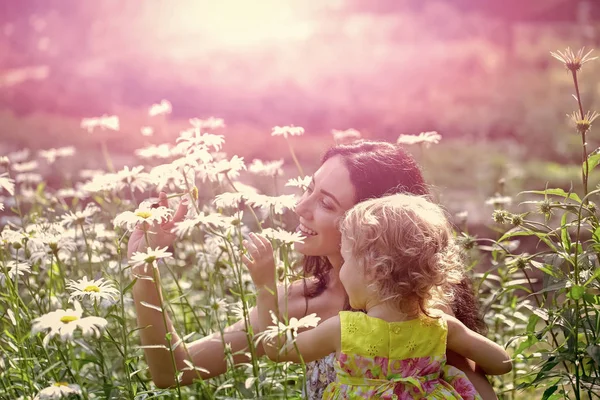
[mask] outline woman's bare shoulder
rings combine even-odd
[[[309,297],[305,296],[305,289],[310,290],[311,286],[317,281],[312,278],[307,278],[292,282],[287,288],[283,285],[278,286],[278,294],[280,305],[287,300],[288,317],[293,317],[300,318],[311,313],[315,313],[324,319],[328,318],[340,311],[343,306],[343,300],[332,299],[328,291],[326,291],[320,295],[315,297]]]

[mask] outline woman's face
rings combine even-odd
[[[299,225],[297,229],[306,236],[303,243],[295,243],[295,249],[306,256],[320,256],[329,257],[332,264],[337,256],[341,262],[340,251],[341,235],[338,226],[339,221],[346,211],[354,205],[355,199],[355,190],[350,178],[349,172],[340,156],[334,156],[323,163],[313,176],[313,180],[299,201],[295,210],[299,218]]]

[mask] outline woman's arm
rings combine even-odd
[[[248,343],[244,320],[241,320],[224,329],[224,335],[222,339],[219,332],[193,342],[187,345],[187,353],[182,344],[173,351],[178,371],[187,367],[183,360],[189,360],[188,351],[193,365],[203,370],[201,371],[185,371],[182,377],[181,385],[188,385],[200,376],[204,379],[212,378],[227,372],[224,343],[230,346],[235,364],[244,363],[249,361],[248,357],[243,354],[248,348]],[[168,346],[165,336],[166,332],[161,314],[157,311],[140,304],[144,302],[159,306],[158,296],[153,282],[139,279],[134,286],[133,291],[135,306],[137,313],[138,327],[147,327],[140,330],[141,345],[163,345]],[[145,348],[144,352],[153,382],[160,388],[172,387],[176,384],[172,361],[168,350],[157,348]],[[283,316],[300,318],[305,315],[306,307],[305,299],[301,296],[290,295],[302,288],[292,286],[286,291],[284,287],[278,287],[279,304],[287,305],[287,309],[279,313],[282,320]],[[260,332],[257,308],[252,308],[249,313],[249,321],[255,334]],[[178,343],[179,336],[175,330],[168,315],[166,315],[168,330],[172,335],[170,344]],[[256,346],[257,355],[264,355],[263,346]],[[310,306],[309,311],[315,311]]]
[[[496,393],[482,370],[476,366],[475,362],[468,360],[463,356],[448,349],[447,350],[447,360],[448,364],[460,369],[467,377],[483,400],[498,400]]]
[[[160,388],[175,387],[175,372],[169,350],[158,346],[170,346],[181,340],[174,328],[169,315],[165,311],[166,325],[160,312],[143,304],[161,307],[162,289],[148,279],[138,279],[133,286],[133,296],[141,342],[142,346],[157,346],[153,348],[143,348],[153,382]],[[189,360],[202,371],[184,371],[180,385],[188,385],[200,376],[205,379],[223,374],[227,369],[224,344],[230,346],[234,362],[239,363],[248,362],[248,358],[242,354],[249,347],[243,319],[224,329],[224,337],[217,333],[190,343],[185,348],[183,344],[173,350],[176,366],[178,371],[188,367],[183,360]],[[128,255],[129,259],[134,252],[143,251],[149,246],[153,248],[169,246],[176,237],[170,232],[175,223],[183,219],[187,211],[186,204],[182,203],[171,220],[163,224],[150,227],[147,244],[143,229],[140,227],[134,230],[128,243]],[[304,297],[295,295],[300,288],[292,292],[293,284],[288,290],[283,287],[277,289],[281,304],[287,305],[287,310],[281,313],[280,318],[287,313],[289,317],[303,318],[307,309]],[[257,309],[252,309],[249,314],[249,321],[254,333],[260,332],[259,327]],[[151,266],[146,269],[142,266],[131,269],[134,276],[152,276],[153,270]],[[158,195],[160,206],[168,206],[166,193],[162,192]],[[262,346],[257,346],[256,350],[259,355],[264,354]],[[170,341],[165,340],[168,332],[171,336]]]
[[[486,374],[495,375],[499,375],[507,373],[512,370],[512,365],[510,357],[504,349],[499,345],[479,334],[470,330],[456,318],[451,316],[445,315],[448,326],[448,331],[447,348],[475,362]]]

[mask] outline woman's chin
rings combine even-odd
[[[313,256],[318,255],[320,254],[315,254],[314,247],[309,245],[311,244],[295,242],[294,245],[294,250],[306,256]]]
[[[293,246],[294,246],[294,250],[302,254],[304,254],[306,255],[304,251],[306,245],[303,243],[295,242]]]

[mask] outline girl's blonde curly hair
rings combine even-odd
[[[391,300],[402,310],[417,305],[422,313],[429,315],[430,308],[450,305],[454,295],[452,287],[464,278],[463,252],[455,242],[451,226],[442,208],[421,196],[401,194],[395,194],[388,196],[360,202],[347,212],[340,226],[341,232],[360,268],[364,268],[366,278],[383,300]]]

